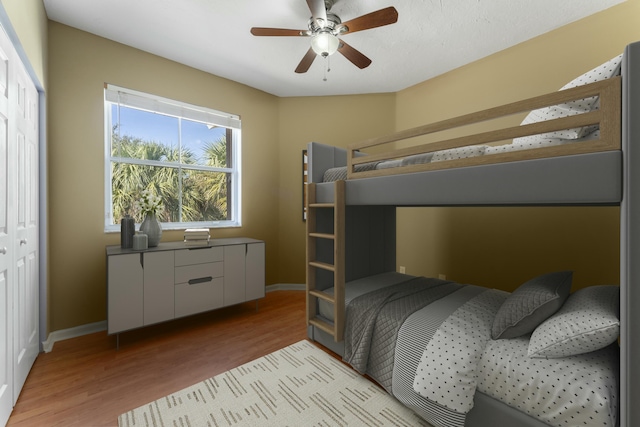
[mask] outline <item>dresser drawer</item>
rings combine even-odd
[[[176,267],[175,270],[175,283],[178,284],[191,282],[191,284],[200,281],[206,281],[207,278],[215,278],[222,277],[224,272],[224,262],[216,262],[212,263],[199,264]]]
[[[223,260],[223,247],[207,247],[205,248],[181,249],[175,251],[175,265],[178,266],[217,262]]]
[[[181,317],[202,312],[211,310],[222,307],[223,303],[223,277],[218,277],[210,281],[193,284],[183,283],[175,286],[175,317]]]

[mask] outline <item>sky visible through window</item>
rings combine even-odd
[[[176,117],[120,106],[120,135],[126,135],[146,141],[150,141],[177,148],[179,139],[178,132],[178,121]],[[206,160],[203,155],[203,151],[207,143],[217,142],[226,135],[226,129],[221,127],[209,128],[205,123],[182,119],[182,142],[183,148],[188,149],[199,159],[198,164],[205,164]],[[114,121],[117,117],[117,105],[112,105]]]

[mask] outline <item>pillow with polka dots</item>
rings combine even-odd
[[[488,146],[484,145],[473,145],[469,146],[465,146],[451,149],[440,150],[433,153],[432,161],[433,163],[443,161],[453,160],[479,156],[483,155],[485,151]]]
[[[530,112],[521,124],[523,125],[575,115],[592,111],[599,108],[599,101],[598,97],[592,97],[534,110]],[[620,74],[622,55],[618,55],[610,60],[573,80],[559,90],[563,90],[604,80]],[[566,139],[575,139],[580,138],[593,131],[598,127],[586,126],[581,128],[576,128],[523,137],[514,139],[514,142],[534,142],[539,139],[559,138]]]
[[[512,293],[502,305],[495,316],[491,333],[492,339],[504,339],[515,338],[530,333],[540,324],[560,308],[569,295],[572,282],[572,271],[562,271],[543,275],[530,280],[523,284]]]
[[[620,326],[619,315],[619,286],[613,285],[600,285],[581,289],[570,295],[563,307],[553,316],[538,326],[531,336],[528,351],[528,356],[536,358],[558,358],[591,352],[603,348],[616,341],[619,335]]]

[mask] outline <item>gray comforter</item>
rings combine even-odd
[[[409,315],[431,303],[459,289],[465,285],[433,278],[418,277],[413,279],[363,295],[355,299],[346,307],[344,351],[343,360],[351,365],[359,372],[368,374],[377,381],[391,393],[395,349],[398,330]],[[372,347],[373,341],[377,344]]]

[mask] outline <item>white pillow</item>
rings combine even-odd
[[[612,285],[604,285],[583,288],[570,295],[566,302],[558,312],[538,326],[531,335],[528,351],[528,356],[536,358],[558,358],[591,352],[603,348],[616,341],[619,335],[620,326],[619,315],[619,287]]]
[[[592,97],[574,101],[555,106],[547,107],[531,111],[523,121],[522,125],[571,116],[592,111],[599,108],[599,101],[598,97]],[[620,73],[622,54],[601,65],[571,81],[559,90],[563,90],[591,83],[608,79]],[[558,138],[569,139],[575,139],[580,138],[595,130],[596,126],[586,126],[586,127],[570,129],[523,137],[514,139],[514,142],[528,142],[540,139]]]

